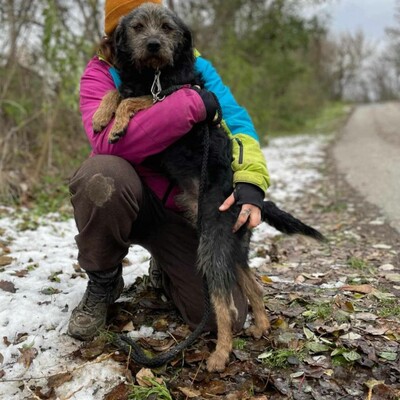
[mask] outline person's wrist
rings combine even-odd
[[[196,91],[199,95],[204,105],[206,113],[206,116],[205,121],[208,122],[213,122],[216,116],[218,109],[218,105],[216,100],[213,94],[209,91],[205,89],[201,89],[201,88],[197,86],[193,86],[192,89]]]
[[[235,185],[234,194],[235,198],[238,205],[247,204],[251,204],[258,207],[262,211],[263,203],[265,195],[262,189],[255,185],[248,183],[240,182]]]

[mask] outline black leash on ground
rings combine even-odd
[[[116,334],[113,339],[114,345],[119,349],[125,352],[136,363],[143,366],[151,368],[157,368],[171,361],[180,353],[196,341],[203,331],[211,313],[211,307],[208,286],[206,276],[203,280],[204,306],[204,313],[202,319],[196,328],[186,339],[179,343],[172,349],[164,353],[154,357],[148,357],[140,346],[133,340],[124,334]],[[199,190],[197,227],[200,233],[202,226],[201,213],[201,205],[203,204],[205,188],[208,182],[208,164],[210,144],[210,133],[208,124],[204,122],[203,149],[203,154],[200,179]],[[156,94],[159,101],[171,94],[183,86],[174,86]],[[214,93],[215,100],[218,106],[217,115],[217,120],[213,122],[216,125],[221,123],[222,117],[222,110]]]

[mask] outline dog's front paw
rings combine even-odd
[[[122,116],[118,115],[115,118],[113,126],[108,136],[108,142],[111,143],[116,143],[121,137],[125,135],[130,119],[130,115],[121,117]]]
[[[108,141],[110,144],[114,144],[118,142],[121,137],[125,135],[125,130],[121,131],[116,131],[112,130],[109,134],[108,137]]]
[[[268,319],[267,321],[263,321],[263,323],[258,325],[253,325],[248,328],[245,332],[248,336],[252,336],[255,339],[261,339],[261,337],[266,336],[269,334],[270,329],[270,325]]]
[[[224,353],[216,351],[215,352],[211,354],[207,361],[207,370],[210,372],[223,372],[229,360],[229,353]]]
[[[104,113],[100,111],[96,111],[92,119],[92,127],[95,134],[99,133],[107,126],[110,121],[112,117],[112,115],[107,115]]]

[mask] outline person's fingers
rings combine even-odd
[[[243,207],[246,205],[243,205],[241,211],[238,216],[238,218],[234,226],[233,227],[233,232],[235,232],[239,230],[248,220],[251,214],[251,210],[252,209],[248,208]]]
[[[233,192],[224,202],[219,208],[220,211],[225,211],[229,209],[235,202],[235,198]]]
[[[253,205],[249,204],[243,204],[237,220],[233,228],[233,232],[237,232],[243,225],[247,223],[249,229],[255,228],[257,226],[261,223],[261,210],[257,207]]]
[[[256,208],[252,209],[249,219],[248,226],[249,229],[252,229],[256,227],[262,222],[261,215],[261,211],[258,207],[254,207]]]

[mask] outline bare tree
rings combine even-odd
[[[368,93],[366,81],[367,77],[367,65],[374,52],[374,45],[368,42],[365,38],[363,32],[359,31],[354,34],[346,33],[341,35],[337,38],[332,40],[328,40],[324,49],[324,59],[326,63],[326,70],[330,77],[331,81],[332,98],[339,100],[352,100],[361,101],[368,98]]]

